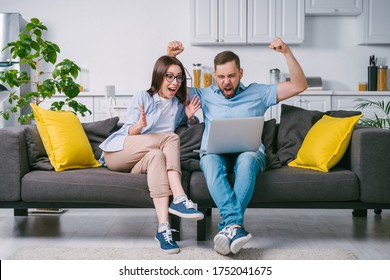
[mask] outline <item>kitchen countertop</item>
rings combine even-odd
[[[351,95],[363,95],[382,96],[390,96],[390,91],[339,91],[335,91],[327,90],[323,91],[317,90],[308,90],[303,92],[299,95],[342,95],[346,96]],[[78,95],[81,97],[96,96],[105,96],[104,92],[95,91],[97,92],[82,92]],[[129,92],[117,92],[116,95],[117,97],[124,96],[132,96],[135,95]]]

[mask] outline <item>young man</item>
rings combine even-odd
[[[253,83],[246,87],[240,82],[243,76],[243,70],[240,65],[239,57],[231,51],[225,51],[218,54],[214,60],[214,75],[217,85],[206,88],[190,88],[190,98],[199,99],[204,116],[205,124],[201,149],[206,150],[210,122],[214,119],[263,116],[267,109],[280,101],[298,94],[307,88],[307,83],[304,73],[289,47],[279,38],[275,38],[268,47],[284,55],[289,69],[290,81],[268,85]],[[237,253],[250,239],[252,235],[244,229],[244,213],[253,194],[256,178],[259,172],[264,171],[266,166],[266,158],[264,146],[262,144],[256,152],[246,152],[234,154],[207,154],[201,155],[200,166],[204,174],[211,195],[220,213],[222,219],[218,226],[220,231],[214,238],[214,249],[221,254]],[[184,51],[183,45],[178,41],[173,41],[168,44],[167,54],[174,57]],[[234,186],[230,185],[227,179],[228,171],[234,171],[235,177]]]

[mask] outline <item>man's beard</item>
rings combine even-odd
[[[228,95],[226,93],[225,95],[225,90],[221,90],[221,89],[220,87],[221,92],[222,92],[226,99],[230,99],[234,97],[236,93],[237,89],[236,87],[236,89],[232,88],[232,89],[228,91],[233,93]]]

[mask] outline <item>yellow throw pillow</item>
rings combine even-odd
[[[71,169],[97,167],[102,166],[95,158],[91,146],[80,122],[76,115],[70,111],[52,111],[41,108],[34,104],[30,104],[33,110],[36,122],[37,128],[50,161],[56,172]]]
[[[319,121],[314,124],[307,134],[297,155],[297,158],[289,163],[287,166],[303,168],[327,172],[340,161],[346,150],[349,144],[354,126],[362,116],[362,114],[357,116],[345,118],[337,118],[324,115]]]

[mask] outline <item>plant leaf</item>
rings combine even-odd
[[[33,18],[26,25],[24,29],[19,33],[17,40],[8,43],[2,50],[9,49],[13,58],[20,57],[20,64],[29,66],[28,72],[24,71],[11,70],[0,73],[0,79],[2,83],[6,83],[11,87],[19,87],[23,84],[30,84],[37,90],[29,92],[25,92],[22,97],[12,92],[7,100],[15,106],[0,113],[3,118],[9,117],[11,113],[21,111],[24,107],[29,106],[29,102],[34,102],[38,105],[44,100],[49,98],[58,93],[64,93],[67,97],[66,102],[62,101],[54,104],[52,108],[56,110],[62,110],[69,101],[72,105],[75,112],[79,112],[83,115],[86,112],[90,112],[86,106],[80,103],[72,103],[73,98],[77,97],[80,91],[79,85],[74,80],[78,76],[80,69],[75,63],[68,59],[64,59],[61,63],[55,65],[61,48],[58,45],[43,38],[44,32],[48,28],[37,18]],[[18,122],[25,123],[34,118],[32,113],[23,114],[18,118]],[[54,65],[54,70],[51,71],[52,78],[46,78],[45,74],[50,74],[50,72],[43,72],[38,69],[48,69],[44,64],[46,63]]]
[[[370,107],[377,109],[377,112],[374,112],[374,117],[372,118],[367,118],[361,119],[359,123],[375,127],[387,129],[390,129],[390,101],[385,102],[384,100],[374,101],[364,98],[358,98],[353,101],[358,102],[358,104],[354,107],[362,110],[367,108]],[[381,113],[380,116],[377,114]]]
[[[37,18],[31,18],[30,22],[36,25],[36,24],[40,24],[41,23],[39,19]]]
[[[38,37],[41,37],[42,35],[42,31],[38,29],[36,29],[32,32]]]

